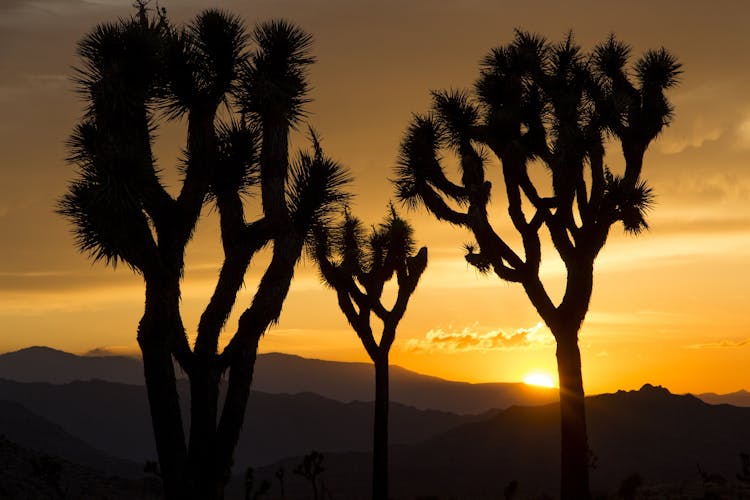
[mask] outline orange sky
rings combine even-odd
[[[587,392],[636,388],[646,381],[664,385],[677,392],[749,390],[750,326],[748,282],[750,278],[750,70],[749,3],[742,1],[663,0],[659,2],[536,1],[508,3],[485,1],[243,0],[212,3],[242,15],[249,24],[271,17],[287,17],[314,35],[317,61],[311,72],[313,88],[310,121],[322,135],[326,151],[354,171],[355,213],[367,222],[378,223],[393,193],[389,181],[402,134],[412,113],[427,110],[430,89],[470,87],[477,74],[478,61],[491,47],[509,42],[516,26],[557,39],[571,28],[586,49],[613,31],[636,51],[665,46],[678,56],[685,69],[682,84],[670,94],[677,109],[675,122],[648,151],[644,172],[658,195],[649,233],[635,239],[615,229],[597,264],[593,300],[580,336]],[[129,14],[132,0],[2,0],[0,8],[0,352],[40,343],[78,353],[97,348],[132,351],[143,299],[141,282],[124,268],[114,271],[92,264],[76,252],[65,222],[52,211],[73,172],[65,163],[64,143],[83,107],[69,83],[76,41],[97,22]],[[430,247],[430,263],[401,325],[391,356],[392,362],[423,373],[470,381],[519,381],[530,371],[554,371],[554,344],[518,285],[479,275],[463,261],[461,245],[471,237],[419,214],[407,214],[416,227],[417,241]],[[334,293],[322,288],[310,263],[304,263],[299,269],[280,322],[261,342],[261,351],[281,351],[328,359],[366,360],[365,352],[337,309]],[[186,326],[193,328],[208,297],[219,262],[214,221],[207,215],[189,251],[183,302]],[[171,126],[161,132],[156,149],[164,168],[170,168],[183,131]],[[189,19],[205,2],[174,0],[164,3],[175,20]],[[561,276],[555,256],[547,253],[544,263],[545,280],[554,288]],[[240,302],[248,305],[258,270],[255,266]],[[495,205],[499,223],[505,208]],[[611,166],[618,167],[617,155],[608,158]]]

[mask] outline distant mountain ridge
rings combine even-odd
[[[503,409],[514,405],[523,406],[546,404],[557,401],[557,390],[541,388],[519,383],[472,383],[452,381],[413,372],[398,366],[391,366],[391,400],[421,409],[432,409],[462,414],[477,414],[493,409]],[[368,363],[318,360],[282,353],[259,354],[256,364],[253,383],[253,390],[275,394],[291,394],[309,392],[342,402],[373,400],[373,367]],[[143,385],[143,371],[140,359],[124,356],[81,356],[42,346],[35,346],[0,355],[0,378],[22,382],[39,382],[61,384],[77,381],[98,380],[134,385]],[[750,392],[742,390],[728,394],[702,393],[695,396],[708,403],[750,407]]]
[[[390,366],[390,400],[422,409],[433,409],[463,414],[477,414],[493,409],[502,409],[514,405],[536,405],[557,401],[557,390],[533,386],[521,383],[473,383],[453,381],[417,373],[398,366]],[[372,401],[374,393],[374,367],[368,363],[326,361],[279,353],[260,354],[256,364],[253,386],[257,390],[274,393],[312,392],[341,401]]]
[[[478,414],[489,410],[506,408],[512,405],[537,405],[557,401],[557,390],[531,386],[521,383],[472,383],[452,381],[416,373],[398,366],[391,366],[390,385],[391,401],[422,409],[431,409],[462,414]],[[292,394],[309,392],[342,402],[372,401],[374,394],[374,368],[368,363],[326,361],[279,353],[259,354],[256,363],[252,387],[255,391],[277,394]],[[139,359],[122,356],[80,356],[45,347],[36,346],[0,355],[0,378],[22,382],[38,382],[59,384],[77,381],[99,380],[132,385],[143,385],[143,370]]]
[[[725,394],[707,393],[696,394],[697,397],[706,402],[712,404],[730,404],[736,406],[750,407],[750,392],[743,390]]]
[[[0,354],[0,378],[22,382],[30,382],[65,383],[98,379],[126,384],[143,385],[143,369],[141,361],[137,358],[125,356],[80,356],[44,346],[33,346],[16,351]]]

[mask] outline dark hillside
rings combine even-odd
[[[698,467],[708,474],[718,474],[730,482],[740,470],[739,452],[750,452],[750,408],[740,408],[727,405],[710,405],[692,396],[673,395],[663,388],[646,385],[641,390],[587,397],[588,425],[594,468],[591,473],[592,489],[614,493],[622,480],[633,473],[639,473],[648,485],[666,484],[700,483]],[[435,495],[441,498],[488,499],[501,498],[504,486],[515,479],[519,482],[519,498],[533,498],[543,494],[556,495],[559,478],[559,407],[554,404],[538,407],[512,407],[489,419],[460,426],[416,445],[393,446],[391,453],[393,495],[408,499],[420,495]],[[365,454],[327,455],[326,483],[335,491],[345,492],[348,499],[367,494],[369,457]],[[283,464],[288,467],[300,460],[296,457]]]

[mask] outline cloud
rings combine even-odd
[[[725,339],[714,342],[705,343],[693,344],[686,346],[687,349],[725,349],[738,348],[750,345],[750,338],[742,340]]]
[[[484,333],[477,332],[468,327],[460,331],[445,331],[439,328],[428,331],[423,339],[410,339],[405,346],[406,350],[417,352],[457,352],[526,349],[535,349],[555,345],[554,339],[550,331],[540,322],[531,327],[519,329],[509,333],[499,330],[494,330]]]
[[[737,127],[736,134],[738,146],[744,149],[750,149],[750,117],[746,117]]]
[[[27,73],[29,74],[11,75],[4,75],[0,76],[0,102],[13,102],[32,94],[42,92],[46,93],[53,92],[63,89],[72,91],[74,83],[69,75],[50,73]]]
[[[663,154],[670,155],[677,154],[682,152],[689,148],[699,148],[706,143],[719,140],[722,135],[723,131],[720,127],[706,125],[700,120],[696,120],[691,127],[687,127],[672,134],[666,135],[658,140],[658,147]]]
[[[115,356],[136,357],[140,357],[135,346],[113,345],[109,346],[99,346],[84,353],[83,356],[90,357],[110,357]]]

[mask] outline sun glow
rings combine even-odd
[[[550,388],[555,387],[554,379],[549,375],[545,373],[539,372],[534,372],[525,376],[523,382],[528,385],[538,386]]]

